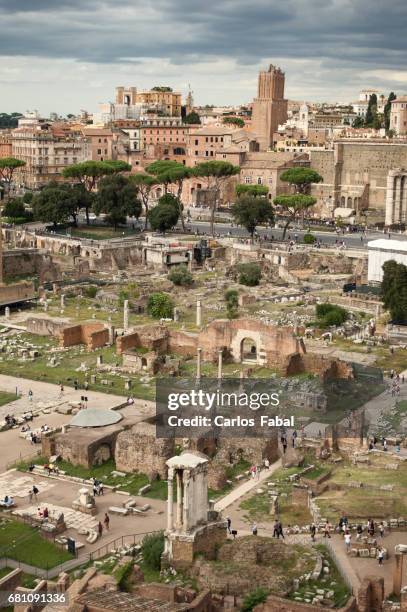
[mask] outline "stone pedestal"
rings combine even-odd
[[[87,514],[94,515],[97,513],[96,505],[94,496],[90,492],[87,488],[83,488],[79,490],[79,494],[77,499],[73,501],[72,506],[73,509]]]

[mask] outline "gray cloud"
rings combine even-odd
[[[240,0],[123,0],[118,5],[117,0],[29,0],[0,0],[2,23],[0,42],[0,56],[20,58],[87,64],[99,77],[114,72],[112,65],[116,65],[127,74],[133,66],[136,82],[138,73],[146,77],[155,59],[173,67],[172,79],[177,70],[188,70],[190,74],[179,75],[178,80],[195,81],[202,92],[209,72],[203,66],[212,63],[217,65],[217,75],[221,72],[220,61],[226,72],[234,65],[236,73],[228,75],[230,79],[247,79],[252,66],[253,75],[260,64],[276,58],[287,71],[287,81],[295,77],[295,96],[300,83],[304,91],[301,97],[308,98],[315,90],[308,84],[313,71],[323,79],[319,86],[320,90],[328,88],[328,97],[338,97],[359,81],[363,72],[380,71],[381,76],[371,78],[387,86],[392,79],[383,77],[383,71],[404,71],[407,46],[405,34],[407,23],[407,3],[403,0],[388,0],[384,3],[361,0]],[[303,67],[295,64],[307,61],[308,80],[302,78]],[[225,97],[231,87],[225,82],[224,91]],[[247,99],[254,93],[247,90]]]

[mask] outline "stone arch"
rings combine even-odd
[[[110,445],[106,443],[103,443],[99,445],[99,446],[96,450],[93,456],[92,464],[93,466],[102,464],[109,460],[112,456],[112,453]]]
[[[347,202],[347,208],[352,208],[353,206],[352,202],[352,198],[349,196],[348,195]]]
[[[340,201],[340,207],[346,207],[346,200],[345,196],[341,196]]]
[[[240,359],[243,363],[243,361],[257,362],[258,355],[258,351],[257,344],[255,340],[249,337],[246,337],[241,340],[240,347]]]

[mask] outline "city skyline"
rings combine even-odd
[[[404,36],[407,8],[401,0],[391,0],[387,5],[372,6],[364,0],[356,0],[351,4],[343,0],[305,2],[298,0],[283,3],[254,0],[249,5],[240,1],[207,2],[204,9],[181,0],[159,0],[153,3],[125,0],[118,11],[112,0],[92,0],[85,6],[76,0],[59,2],[57,7],[49,0],[39,0],[34,11],[28,0],[0,0],[3,22],[0,50],[2,61],[0,69],[1,112],[38,109],[42,114],[78,112],[82,107],[93,113],[99,103],[112,100],[116,85],[134,85],[141,89],[159,85],[168,85],[186,94],[190,82],[197,104],[242,104],[253,99],[256,93],[257,72],[271,62],[282,67],[286,74],[286,95],[288,99],[348,102],[357,99],[358,91],[365,87],[374,87],[387,93],[393,89],[400,95],[407,91],[407,72],[404,68],[406,48]]]

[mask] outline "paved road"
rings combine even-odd
[[[368,241],[385,237],[386,239],[388,235],[377,231],[369,231],[363,236],[359,233],[348,233],[337,235],[336,232],[315,230],[311,228],[311,232],[320,240],[323,245],[334,245],[337,240],[344,240],[347,247],[351,247],[359,249],[366,249]],[[233,226],[227,223],[216,223],[215,228],[215,233],[224,236],[229,235],[246,238],[250,237],[247,231],[240,227]],[[210,225],[208,222],[193,221],[187,223],[187,227],[194,231],[199,231],[199,233],[209,235]],[[282,240],[283,228],[274,229],[258,228],[258,232],[261,237],[266,235],[270,238],[272,235],[277,240]],[[290,236],[293,240],[297,234],[299,242],[302,242],[302,238],[308,229],[290,229],[287,233],[286,237]],[[407,240],[407,235],[393,233],[390,238],[401,240]]]
[[[235,488],[232,491],[215,503],[214,509],[219,512],[224,510],[252,490],[258,488],[263,481],[268,479],[282,465],[281,458],[270,466],[270,470],[263,469],[256,478],[251,478]]]

